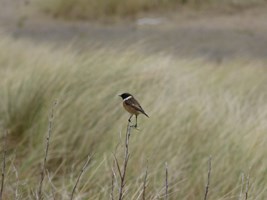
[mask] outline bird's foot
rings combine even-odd
[[[129,126],[132,128],[138,129],[137,126],[137,124]]]

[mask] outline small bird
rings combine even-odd
[[[145,115],[145,116],[149,117],[145,112],[137,100],[131,94],[127,93],[122,93],[124,94],[119,95],[123,100],[123,106],[127,112],[128,111],[131,114],[129,119],[127,120],[130,122],[133,115],[137,116],[136,117],[136,125],[135,123],[134,127],[137,128],[137,117],[140,113]]]

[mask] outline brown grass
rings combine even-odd
[[[89,0],[91,1],[83,0],[48,0],[46,1],[39,1],[39,6],[42,10],[51,14],[55,16],[63,18],[80,19],[104,19],[122,17],[128,16],[129,17],[134,17],[140,13],[149,12],[147,11],[171,10],[183,7],[198,8],[210,6],[222,7],[247,7],[253,5],[258,5],[267,1],[263,0],[239,0],[241,1],[231,0],[222,1],[216,0],[207,0],[203,1],[199,0],[161,0],[157,1],[153,0],[108,0],[110,1],[102,0]]]

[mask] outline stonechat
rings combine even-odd
[[[127,93],[122,93],[124,94],[119,95],[123,100],[123,106],[127,112],[128,111],[131,114],[128,120],[130,122],[133,115],[135,115],[136,119],[136,125],[135,123],[134,127],[137,128],[137,117],[139,114],[143,114],[148,117],[149,117],[145,112],[137,100],[131,94]]]

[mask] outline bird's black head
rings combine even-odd
[[[124,93],[118,96],[122,97],[122,99],[126,99],[127,97],[132,96],[132,95],[128,93]]]

